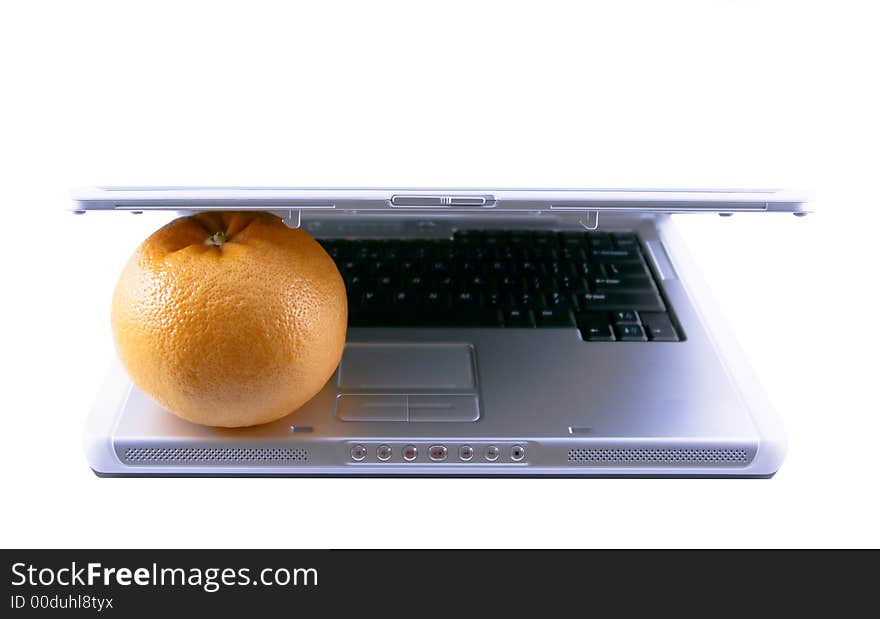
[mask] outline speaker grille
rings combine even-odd
[[[599,464],[659,464],[668,465],[672,464],[687,465],[693,464],[712,465],[740,465],[748,463],[750,459],[748,452],[744,449],[736,448],[714,448],[698,449],[684,448],[678,449],[656,448],[576,448],[568,451],[568,463]]]
[[[129,463],[138,464],[252,464],[302,462],[308,461],[308,451],[302,448],[196,448],[181,447],[177,448],[127,448],[124,453],[124,460]]]

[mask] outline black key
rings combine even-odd
[[[590,252],[590,257],[595,260],[614,262],[625,262],[640,261],[640,253],[635,249],[610,249],[595,249]]]
[[[466,284],[476,289],[483,288],[486,284],[486,278],[481,275],[473,275],[468,278]]]
[[[588,236],[590,245],[594,250],[601,249],[611,249],[613,248],[610,235],[602,233],[594,233]]]
[[[504,326],[504,323],[501,311],[494,308],[470,307],[468,308],[454,308],[452,315],[453,321],[451,325],[465,327],[499,327]]]
[[[482,231],[476,230],[459,230],[454,235],[454,242],[466,245],[481,245],[484,237]]]
[[[563,292],[550,292],[546,298],[548,306],[555,309],[569,309],[573,304],[571,295]]]
[[[484,267],[487,272],[492,273],[499,275],[506,274],[508,270],[506,261],[499,259],[491,260]]]
[[[424,305],[429,308],[445,308],[450,305],[451,297],[449,293],[443,290],[433,288],[435,289],[426,290],[423,295]]]
[[[486,231],[483,240],[483,244],[489,246],[497,247],[503,245],[506,241],[504,232],[500,231],[493,230],[491,231]]]
[[[418,264],[415,260],[411,260],[403,260],[397,263],[396,267],[398,272],[402,274],[411,274],[421,270],[418,268]]]
[[[463,258],[463,249],[452,244],[436,247],[431,251],[434,258],[442,260],[453,261],[457,259]]]
[[[521,257],[518,249],[507,244],[495,248],[493,255],[495,258],[504,260],[508,262],[508,266],[516,265]]]
[[[649,338],[653,341],[678,341],[678,337],[674,327],[669,317],[666,313],[658,312],[640,312],[642,323]]]
[[[588,243],[588,238],[587,233],[581,232],[563,232],[558,235],[562,247],[573,248],[579,247]]]
[[[610,277],[629,276],[638,275],[647,276],[647,273],[643,264],[640,262],[607,262],[603,263],[603,266],[606,276]]]
[[[387,273],[391,271],[394,265],[391,263],[384,262],[383,260],[372,260],[367,263],[369,272],[379,275]]]
[[[375,289],[364,291],[361,300],[362,306],[371,306],[375,307],[379,306],[386,307],[390,305],[391,297],[389,292]]]
[[[584,277],[601,274],[600,268],[598,264],[592,263],[592,264],[585,260],[583,261],[579,261],[576,263],[576,267],[580,275]]]
[[[550,261],[546,269],[548,273],[561,277],[576,278],[580,278],[576,263],[571,262]]]
[[[619,310],[612,313],[611,319],[616,323],[638,323],[638,317],[635,311],[631,310]]]
[[[558,261],[561,255],[556,245],[553,245],[549,244],[537,244],[529,251],[535,260],[540,260],[545,262]]]
[[[616,246],[621,249],[638,248],[638,239],[636,235],[627,233],[617,233],[612,235]]]
[[[579,295],[578,300],[581,308],[590,311],[597,311],[602,310],[611,311],[619,309],[631,309],[639,311],[664,311],[665,307],[659,296],[653,293],[591,293]]]
[[[405,242],[398,251],[399,259],[402,261],[409,262],[414,264],[424,258],[424,248],[419,244],[412,242]]]
[[[389,245],[382,248],[381,258],[387,262],[395,263],[399,257],[399,250],[393,246]]]
[[[440,327],[455,326],[455,320],[449,311],[439,312],[433,308],[429,311],[421,311],[410,316],[410,323],[400,325],[403,326],[413,326]]]
[[[498,307],[503,304],[504,296],[498,290],[492,289],[485,294],[484,299],[485,304],[491,307]]]
[[[531,231],[525,231],[521,230],[519,231],[510,231],[508,238],[509,242],[514,245],[530,245],[533,237]]]
[[[438,276],[435,274],[429,274],[427,275],[436,286],[447,290],[451,289],[456,282],[455,277],[448,275]]]
[[[590,341],[613,341],[614,337],[611,325],[605,312],[585,312],[577,315],[577,324],[583,339]]]
[[[590,291],[585,279],[577,278],[564,277],[556,278],[555,283],[555,287],[561,291],[566,291],[572,293],[586,293]]]
[[[535,232],[533,239],[534,245],[541,247],[554,247],[558,245],[558,239],[554,233],[545,231]]]
[[[539,327],[574,327],[575,325],[571,312],[566,309],[554,308],[545,308],[536,312],[537,316],[537,323]]]
[[[597,277],[590,278],[592,289],[596,292],[633,292],[638,291],[649,292],[653,292],[651,281],[647,276]]]
[[[573,247],[569,245],[562,248],[559,255],[562,260],[577,262],[583,262],[587,260],[587,256],[583,249],[577,247]]]
[[[523,291],[513,295],[514,299],[517,304],[525,307],[536,308],[542,308],[546,306],[544,295],[536,292],[535,293],[528,291]]]
[[[532,276],[526,279],[529,291],[536,294],[544,292],[550,292],[553,285],[552,280],[545,280],[544,278]]]
[[[477,261],[482,264],[486,260],[489,258],[490,254],[489,250],[483,247],[475,247],[465,246],[462,252],[463,259]]]
[[[472,277],[482,271],[482,264],[475,260],[469,260],[461,259],[456,262],[456,270],[461,273]]]
[[[399,312],[388,309],[370,309],[358,308],[350,311],[348,323],[350,327],[395,326],[407,326],[401,320]]]
[[[506,312],[506,316],[505,325],[508,327],[535,327],[536,325],[534,316],[532,311],[517,308],[513,308]]]
[[[461,290],[454,295],[453,302],[455,306],[464,305],[478,305],[480,301],[480,294],[473,291],[467,290]]]
[[[645,336],[641,326],[637,324],[624,324],[622,325],[616,325],[614,328],[618,339],[622,341],[645,341]]]
[[[386,311],[386,312],[363,310],[353,314],[354,321],[351,326],[380,326],[421,327],[499,327],[504,325],[499,311],[481,308],[463,308],[445,311],[427,310],[421,309],[417,312],[401,314],[397,311]]]

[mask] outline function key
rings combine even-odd
[[[467,245],[480,245],[484,236],[482,230],[459,230],[455,232],[453,239],[455,242]]]
[[[623,249],[638,248],[638,239],[635,234],[627,233],[615,233],[611,235],[617,248]]]
[[[494,230],[487,230],[484,234],[483,240],[483,244],[487,245],[496,246],[503,245],[506,241],[506,235],[504,231]]]
[[[518,245],[530,243],[533,237],[532,232],[525,230],[515,230],[510,232],[508,238],[510,243]]]
[[[608,234],[602,233],[594,233],[589,236],[589,244],[593,250],[609,250],[613,249],[611,238]]]
[[[586,232],[559,232],[559,241],[563,247],[567,247],[574,248],[587,245],[588,243],[588,237]]]
[[[553,247],[557,245],[558,240],[555,234],[549,231],[538,231],[534,233],[534,241],[535,245],[546,247]]]

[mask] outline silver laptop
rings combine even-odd
[[[346,350],[337,372],[314,399],[278,422],[246,429],[217,429],[191,424],[163,410],[132,385],[118,364],[110,371],[89,420],[85,440],[88,461],[96,474],[111,476],[772,476],[784,460],[785,442],[782,426],[710,299],[696,269],[675,234],[670,213],[807,213],[807,206],[799,196],[775,190],[695,190],[240,188],[138,188],[90,188],[76,193],[73,211],[143,211],[267,210],[312,233],[336,261],[347,286],[350,318]]]

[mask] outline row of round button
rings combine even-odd
[[[448,451],[445,445],[431,445],[428,450],[428,456],[431,461],[439,462],[447,460]],[[501,454],[500,448],[494,445],[484,447],[483,456],[486,461],[492,462],[497,461]],[[393,448],[388,445],[381,445],[376,448],[376,458],[383,462],[390,460],[393,455]],[[364,445],[353,445],[350,451],[351,458],[355,461],[363,461],[369,452]],[[469,445],[461,445],[458,451],[459,460],[466,462],[471,461],[475,455],[475,449]],[[525,455],[525,449],[519,445],[515,445],[510,448],[510,459],[515,462],[523,461]],[[408,445],[403,448],[403,458],[407,461],[415,461],[418,456],[418,448],[413,445]]]

